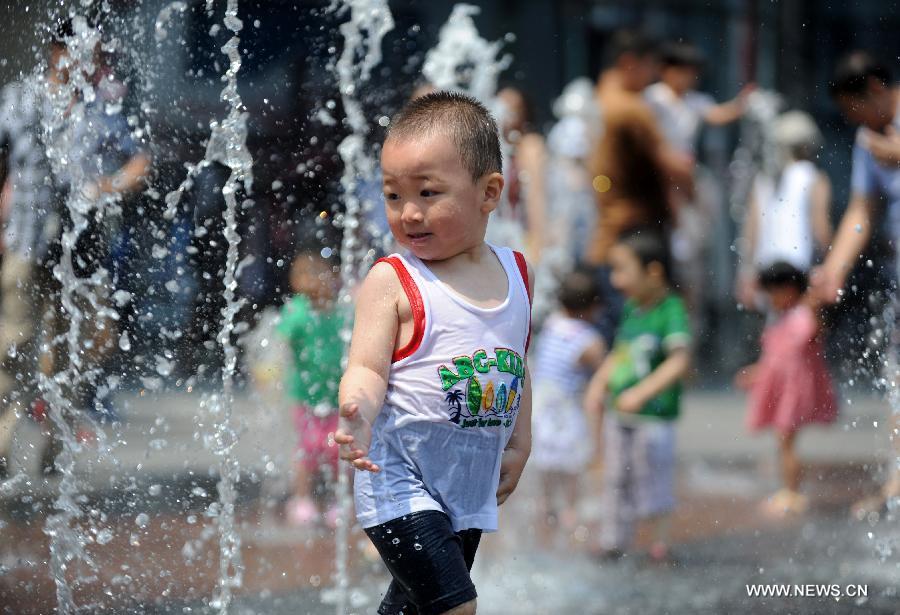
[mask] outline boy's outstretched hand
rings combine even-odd
[[[497,493],[497,504],[502,505],[513,492],[516,488],[523,472],[528,456],[517,449],[508,448],[502,453],[499,482]]]
[[[380,468],[366,457],[371,443],[372,427],[368,420],[362,415],[356,403],[346,403],[341,405],[339,414],[340,420],[338,429],[335,433],[334,440],[339,446],[339,455],[341,459],[350,462],[355,468],[375,473],[380,472]]]

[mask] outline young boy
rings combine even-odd
[[[603,412],[607,394],[612,412],[607,413],[604,423],[604,522],[600,538],[601,556],[611,558],[621,557],[633,540],[635,518],[648,518],[654,522],[654,542],[650,550],[651,560],[661,562],[668,561],[667,531],[668,515],[674,508],[675,435],[674,422],[679,412],[681,381],[688,370],[690,337],[687,316],[682,300],[670,290],[669,260],[664,240],[651,231],[635,231],[621,237],[610,252],[613,285],[624,294],[627,300],[612,351],[590,383],[586,397],[587,408]]]
[[[530,331],[530,274],[520,254],[484,243],[488,215],[496,208],[504,185],[497,127],[487,110],[473,99],[455,93],[435,92],[411,101],[392,121],[382,151],[383,184],[388,222],[394,238],[406,251],[376,263],[360,287],[347,369],[340,384],[340,425],[335,437],[341,456],[357,469],[354,488],[357,519],[378,550],[393,578],[378,613],[475,614],[476,593],[469,574],[482,532],[497,530],[497,509],[515,489],[530,451],[531,429],[530,381],[524,361]]]
[[[746,109],[747,97],[755,88],[754,84],[746,85],[735,98],[724,103],[718,103],[709,95],[696,90],[705,61],[700,50],[691,43],[671,41],[661,46],[660,55],[660,81],[646,88],[644,95],[657,117],[659,124],[671,146],[692,158],[696,157],[697,138],[703,123],[718,126],[725,125],[740,119]]]
[[[336,448],[329,438],[337,429],[337,397],[342,355],[340,336],[343,320],[335,305],[337,290],[336,276],[330,262],[314,251],[304,250],[298,253],[291,266],[290,285],[295,295],[283,308],[277,331],[289,343],[292,361],[288,372],[287,391],[294,405],[293,411],[300,455],[296,468],[294,495],[286,505],[286,515],[291,524],[306,525],[323,518],[330,526],[337,517],[337,508],[326,508],[325,499],[316,487],[318,477],[326,478],[336,470],[338,459]]]
[[[579,483],[589,464],[595,448],[592,440],[584,435],[591,433],[588,417],[584,411],[584,393],[589,380],[602,363],[606,353],[606,345],[592,323],[602,305],[599,289],[590,271],[577,268],[563,278],[557,297],[559,305],[544,323],[533,354],[534,401],[532,467],[538,471],[542,488],[541,522],[557,525],[565,532],[571,532],[576,527]]]

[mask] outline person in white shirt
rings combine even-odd
[[[761,172],[754,180],[739,243],[741,261],[736,294],[739,302],[748,307],[754,306],[759,296],[757,285],[758,274],[777,262],[787,262],[803,273],[809,273],[817,256],[824,254],[831,240],[832,228],[830,219],[831,201],[831,184],[828,176],[813,163],[821,146],[822,136],[812,117],[802,111],[789,111],[779,116],[773,124],[772,134],[781,162],[777,175]]]
[[[660,80],[645,90],[645,98],[654,110],[666,138],[671,145],[683,153],[696,157],[696,147],[698,135],[703,124],[726,125],[739,119],[745,112],[747,97],[755,88],[754,84],[747,84],[733,100],[718,104],[713,97],[696,89],[705,61],[701,53],[694,45],[684,42],[669,42],[660,48]]]

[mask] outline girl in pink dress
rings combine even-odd
[[[801,466],[796,453],[796,437],[800,428],[811,423],[831,423],[836,419],[837,407],[833,384],[823,357],[823,348],[818,338],[819,326],[816,314],[806,293],[807,275],[786,262],[777,262],[760,273],[759,282],[771,305],[773,315],[762,336],[762,353],[757,363],[744,368],[737,378],[738,385],[749,390],[750,398],[747,426],[753,432],[772,427],[779,436],[779,457],[783,487],[766,501],[765,505],[769,512],[777,514],[802,513],[807,508],[807,498],[799,493]]]

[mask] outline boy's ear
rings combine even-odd
[[[647,271],[650,275],[665,279],[665,269],[662,263],[658,261],[650,261],[646,267]]]
[[[482,212],[486,214],[495,210],[499,204],[505,182],[501,173],[493,172],[482,179],[483,185],[483,200],[481,206]]]

